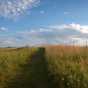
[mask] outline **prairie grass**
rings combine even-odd
[[[52,80],[53,87],[51,88],[87,88],[88,86],[88,48],[84,47],[80,47],[64,46],[54,46],[50,47],[46,47],[46,55],[48,62],[48,66]]]
[[[88,88],[88,48],[86,47],[68,46],[63,46],[59,45],[61,46],[49,46],[33,48],[1,48],[0,51],[0,88]]]

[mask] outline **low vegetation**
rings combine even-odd
[[[0,51],[0,88],[88,88],[88,48],[86,47],[65,46],[45,46],[47,47],[29,48],[1,48]]]

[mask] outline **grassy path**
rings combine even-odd
[[[22,68],[18,75],[16,75],[16,77],[12,80],[9,82],[8,83],[8,87],[6,88],[49,88],[49,84],[47,83],[49,83],[48,76],[48,70],[47,63],[45,59],[45,49],[43,48],[39,48],[35,53],[30,56],[32,57],[28,57],[32,59],[30,60],[29,58],[26,64],[22,66]]]

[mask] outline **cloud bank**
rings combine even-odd
[[[33,28],[22,31],[22,30],[17,32],[15,35],[11,36],[0,36],[0,46],[4,46],[2,45],[7,46],[7,45],[11,46],[23,46],[21,45],[26,46],[24,45],[35,46],[40,45],[55,44],[53,45],[61,44],[74,45],[72,44],[79,45],[86,45],[87,42],[88,44],[88,26],[86,25],[82,25],[74,23],[70,23],[72,24],[66,24],[56,25],[52,25],[45,27],[37,28]]]
[[[59,25],[51,26],[51,28],[56,29],[62,29],[60,30],[65,29],[69,30],[67,29],[72,30],[85,34],[88,34],[88,25],[83,25],[72,23],[71,24],[67,24]]]
[[[54,25],[46,27],[44,27],[33,29],[27,29],[29,30],[19,32],[18,34],[22,37],[23,41],[25,40],[26,41],[30,41],[29,45],[35,45],[40,44],[38,45],[45,44],[69,44],[82,45],[86,45],[86,42],[88,42],[88,26],[86,25],[82,25],[74,23],[70,23],[72,24],[68,24]]]

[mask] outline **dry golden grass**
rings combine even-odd
[[[0,51],[0,88],[88,88],[88,49],[87,47],[69,46],[64,46],[60,45],[58,46],[48,46],[33,48],[1,48]]]
[[[53,88],[87,88],[88,86],[88,48],[86,47],[70,46],[49,46],[47,47],[46,48],[46,54],[47,60],[49,64],[47,65],[50,67],[48,67],[52,76],[50,77],[53,77],[53,86],[54,84]],[[55,86],[57,87],[54,87]]]

